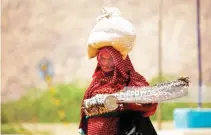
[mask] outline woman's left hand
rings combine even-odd
[[[122,111],[124,110],[124,104],[122,103],[120,104],[119,105],[119,110]]]

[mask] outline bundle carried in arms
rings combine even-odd
[[[137,87],[128,87],[124,89],[119,92],[111,94],[98,94],[93,97],[89,99],[84,100],[83,107],[86,111],[86,115],[89,116],[93,116],[105,113],[111,112],[117,109],[119,103],[133,103],[142,104],[157,103],[165,101],[183,97],[187,95],[188,93],[189,82],[189,78],[187,77],[181,77],[176,80],[162,83],[152,86],[147,86],[139,88]]]

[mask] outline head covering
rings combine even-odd
[[[121,53],[123,59],[124,59],[128,56],[127,55],[132,49],[134,45],[136,37],[135,29],[133,25],[129,21],[124,18],[120,16],[120,12],[117,8],[111,7],[104,7],[102,11],[103,14],[97,18],[97,22],[96,24],[91,31],[88,40],[87,44],[88,46],[88,58],[92,58],[96,56],[99,49],[105,46],[111,46],[117,50]]]
[[[122,56],[120,52],[116,50],[112,47],[110,46],[100,48],[98,53],[105,51],[109,53],[112,56],[115,66],[114,70],[112,75],[110,75],[106,76],[103,72],[99,63],[99,61],[92,77],[93,77],[93,79],[89,87],[86,91],[83,100],[86,99],[90,98],[96,95],[96,94],[113,93],[117,92],[121,90],[126,86],[139,86],[139,87],[143,86],[147,86],[149,85],[147,81],[146,81],[144,77],[135,71],[128,55],[127,55],[126,59],[122,59]],[[81,109],[81,120],[80,125],[79,127],[85,130],[86,125],[85,124],[83,121],[83,119],[85,115],[83,111]],[[147,114],[148,113],[152,113],[152,110],[148,110]]]

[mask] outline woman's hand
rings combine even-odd
[[[100,114],[100,108],[94,106],[88,109],[84,107],[82,107],[82,109],[87,116],[90,116]]]
[[[118,109],[121,111],[125,110],[124,109],[124,105],[125,104],[121,103],[118,105]]]
[[[140,107],[141,108],[144,106],[142,104],[134,103],[127,103],[117,102],[117,103],[119,107],[117,108],[121,111],[126,110],[132,110],[141,111]]]

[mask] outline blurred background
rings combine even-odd
[[[90,32],[96,22],[96,18],[101,14],[101,9],[105,6],[113,5],[121,10],[123,16],[135,25],[137,36],[136,45],[130,55],[130,57],[137,72],[143,75],[151,85],[164,81],[176,79],[181,76],[189,76],[191,80],[191,85],[197,86],[199,77],[198,73],[197,22],[197,12],[196,0],[126,0],[122,1],[118,0],[79,0],[75,1],[67,0],[18,0],[12,1],[6,0],[2,0],[2,32],[2,70],[1,113],[2,133],[44,134],[64,134],[76,135],[79,119],[80,105],[84,92],[89,84],[96,65],[96,58],[88,60],[86,42]],[[200,15],[201,45],[201,67],[202,82],[203,86],[211,86],[211,70],[210,53],[211,49],[210,42],[211,30],[210,26],[211,22],[211,0],[201,0]],[[167,129],[173,129],[173,110],[176,108],[194,108],[198,106],[197,101],[190,103],[163,103],[160,107],[160,115],[156,114],[151,117],[156,128]],[[50,62],[50,76],[44,77],[40,65],[46,61]],[[211,107],[211,103],[204,103],[202,107]],[[162,122],[162,126],[158,126],[160,122]]]

